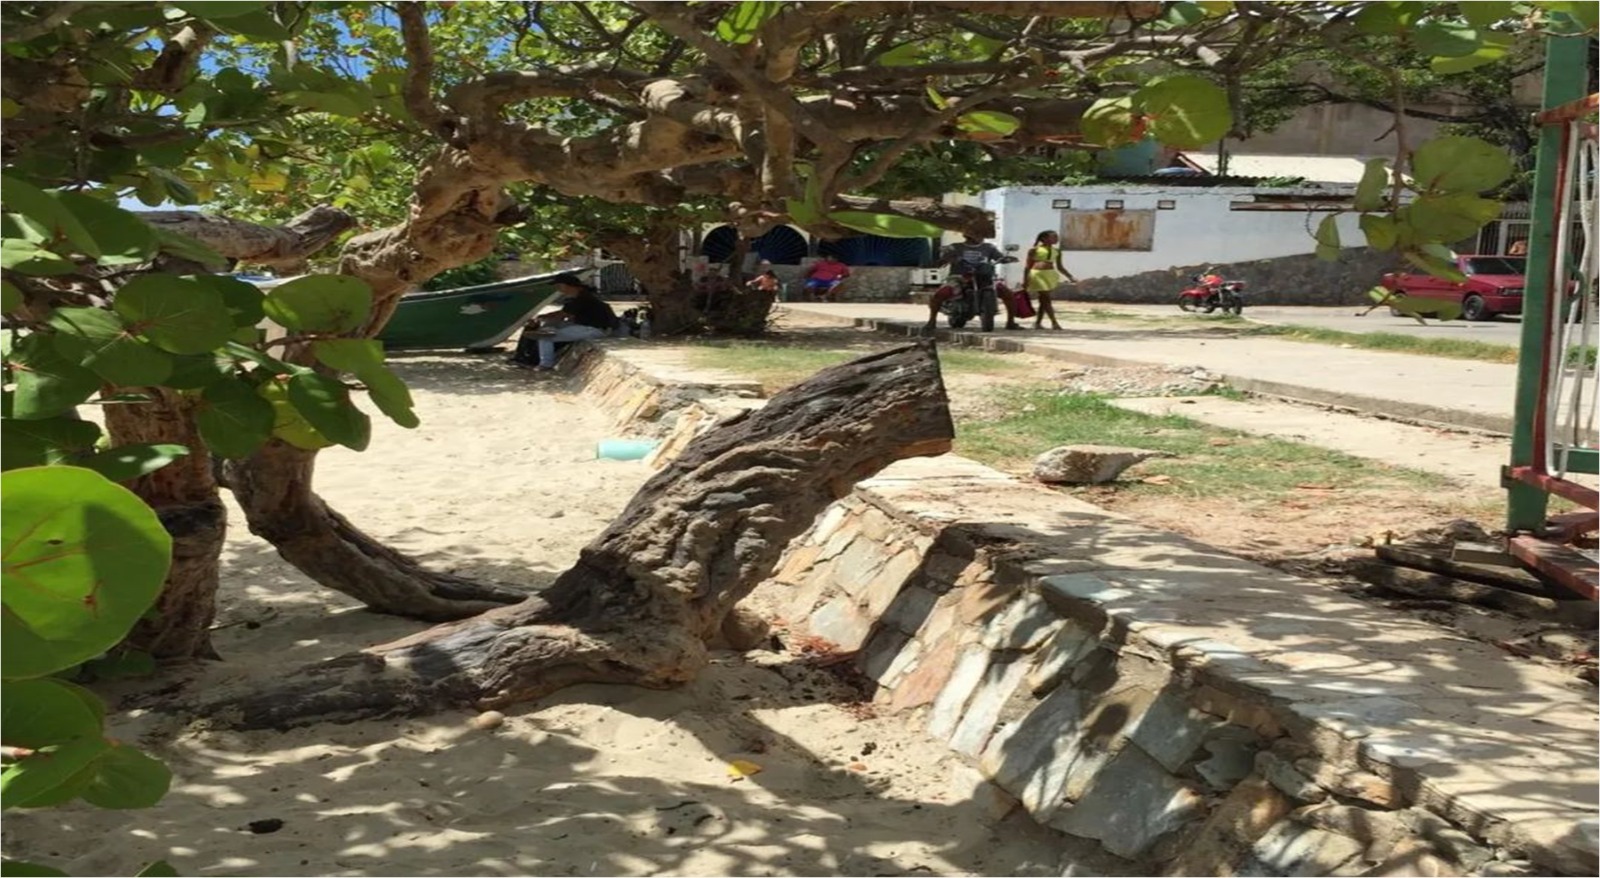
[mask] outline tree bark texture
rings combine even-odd
[[[192,237],[234,262],[257,264],[292,273],[305,270],[307,258],[332,242],[337,236],[355,225],[355,219],[347,213],[331,206],[319,205],[279,226],[267,226],[188,211],[150,211],[136,214],[146,223],[158,229]]]
[[[934,346],[926,341],[832,367],[696,440],[643,486],[620,516],[582,551],[579,561],[543,593],[519,603],[295,672],[270,691],[224,695],[200,708],[205,715],[241,728],[272,728],[425,712],[449,706],[504,707],[581,682],[609,682],[663,688],[689,681],[707,662],[708,642],[716,642],[733,607],[770,574],[785,548],[832,502],[846,495],[858,481],[903,458],[944,453],[954,432]]]
[[[247,461],[234,462],[227,467],[228,483],[245,514],[251,532],[272,543],[282,557],[323,585],[355,598],[376,611],[429,621],[456,620],[525,599],[527,593],[514,588],[471,580],[426,569],[413,560],[377,542],[324,503],[312,490],[315,454],[274,439]]]
[[[173,540],[172,563],[155,608],[158,613],[139,622],[124,643],[159,658],[216,658],[210,637],[219,582],[219,561],[226,534],[227,513],[219,498],[207,449],[195,426],[193,401],[165,388],[143,388],[149,403],[104,406],[106,427],[113,446],[137,443],[172,443],[189,447],[189,454],[126,485],[153,509]]]

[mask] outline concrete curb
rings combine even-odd
[[[1245,393],[1333,408],[1434,428],[1490,433],[1508,437],[1515,429],[1511,416],[1488,415],[1435,406],[1422,405],[1357,394],[1347,394],[1217,371],[1230,387]],[[1019,352],[1081,365],[1115,367],[1161,367],[1159,363],[1079,352],[1046,345],[1033,344],[1016,336],[941,329],[937,330],[938,340],[1000,352]],[[894,336],[920,337],[920,327],[912,323],[871,318],[861,318],[807,311],[806,316],[840,325],[855,326]]]

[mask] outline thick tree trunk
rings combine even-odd
[[[922,342],[831,368],[773,398],[768,404],[701,437],[644,485],[617,520],[584,549],[577,564],[538,597],[286,675],[283,684],[269,691],[225,695],[201,708],[207,715],[243,728],[269,728],[424,712],[452,705],[502,707],[581,682],[624,683],[658,688],[682,684],[700,671],[730,612],[772,569],[786,547],[826,506],[896,459],[942,453],[950,447],[953,431],[934,347]]]
[[[323,585],[353,597],[374,610],[429,621],[456,620],[525,599],[525,591],[427,570],[413,560],[372,539],[328,506],[312,490],[315,453],[274,440],[250,458],[227,467],[228,484],[245,513],[250,531],[272,543],[282,557]]]
[[[148,403],[105,406],[106,428],[114,446],[136,443],[169,443],[187,446],[191,453],[148,475],[133,480],[127,486],[154,509],[173,540],[172,563],[153,615],[139,622],[125,642],[158,658],[216,658],[208,632],[214,619],[220,556],[226,534],[227,512],[220,500],[206,447],[194,424],[192,401],[164,388],[143,388],[151,399]]]

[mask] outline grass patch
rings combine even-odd
[[[1176,492],[1194,498],[1223,497],[1240,500],[1271,499],[1288,495],[1311,496],[1329,488],[1342,492],[1367,488],[1402,487],[1444,489],[1453,484],[1442,476],[1385,465],[1309,445],[1213,428],[1179,416],[1155,416],[1119,409],[1098,395],[1059,395],[1049,390],[1010,392],[1008,409],[1017,413],[996,420],[959,424],[955,451],[1000,469],[1025,470],[1038,453],[1061,444],[1124,445],[1171,453],[1176,457],[1146,461],[1135,470],[1139,477],[1167,476],[1171,482],[1154,485],[1132,480],[1125,486],[1132,491]]]
[[[758,380],[769,393],[802,381],[822,369],[866,355],[870,350],[831,349],[751,343],[696,345],[690,353],[691,362],[698,367],[734,372]],[[1029,364],[1014,355],[941,348],[939,356],[943,372],[947,374],[1005,374],[1028,368]]]
[[[1356,333],[1322,328],[1293,325],[1259,327],[1252,335],[1270,336],[1295,341],[1335,345],[1349,345],[1356,348],[1445,358],[1509,364],[1516,364],[1518,357],[1518,348],[1514,346],[1466,339],[1426,338],[1396,333]]]
[[[1190,314],[1163,316],[1117,311],[1113,309],[1095,307],[1087,310],[1059,309],[1059,316],[1064,320],[1092,323],[1129,323],[1151,328],[1166,329],[1170,328],[1191,329],[1212,327],[1235,328],[1252,328],[1257,325],[1241,317],[1230,314]]]

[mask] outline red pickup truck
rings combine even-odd
[[[1387,273],[1380,279],[1383,287],[1410,297],[1436,299],[1459,303],[1463,320],[1490,320],[1497,314],[1521,314],[1525,281],[1526,258],[1521,256],[1479,255],[1462,255],[1455,258],[1455,267],[1465,275],[1465,280],[1457,282],[1420,273]]]

